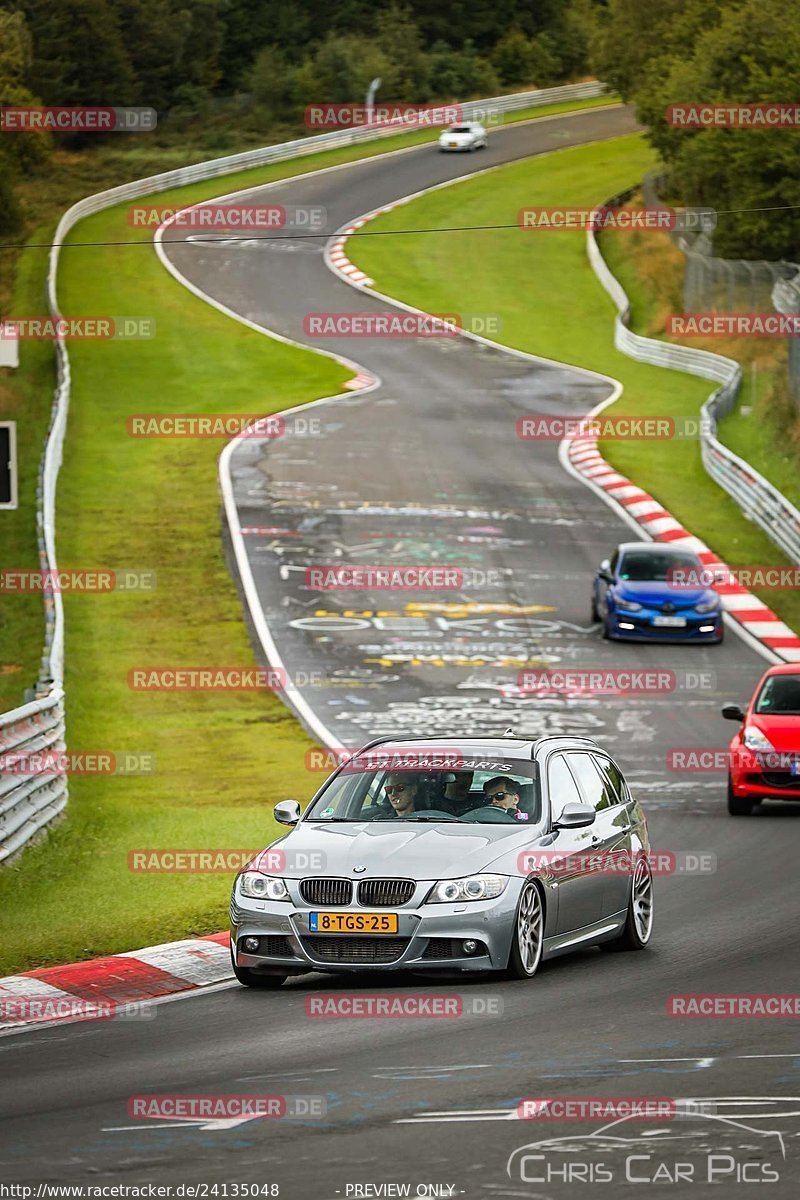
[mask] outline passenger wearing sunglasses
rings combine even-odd
[[[501,808],[510,816],[522,820],[527,819],[527,814],[522,812],[519,808],[521,797],[518,784],[512,778],[496,777],[485,781],[483,789],[487,805]]]
[[[398,817],[405,817],[410,815],[416,810],[415,803],[418,791],[418,782],[414,777],[404,773],[390,773],[384,784],[384,793],[386,798],[394,811],[394,815]]]

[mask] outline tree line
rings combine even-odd
[[[605,3],[583,2],[591,67],[634,106],[650,141],[666,162],[669,196],[687,204],[713,207],[720,214],[713,238],[714,252],[721,257],[800,261],[800,128],[681,128],[667,122],[667,105],[696,101],[719,104],[777,102],[800,105],[800,22],[790,0],[612,0]]]
[[[136,105],[158,109],[160,128],[178,115],[199,120],[228,98],[239,97],[241,117],[266,134],[299,123],[307,103],[362,101],[372,78],[381,78],[379,100],[427,103],[550,85],[593,73],[632,103],[668,170],[669,199],[726,212],[714,236],[715,252],[729,256],[797,259],[800,249],[800,129],[681,129],[667,123],[666,106],[678,102],[792,102],[800,98],[800,28],[788,0],[451,0],[343,0],[328,6],[307,0],[0,0],[0,104]],[[14,174],[41,172],[54,143],[48,134],[0,134],[0,229],[13,230],[21,221],[14,189]]]
[[[12,0],[0,1],[0,105],[139,106],[157,109],[160,130],[202,121],[233,100],[231,122],[241,121],[265,134],[301,125],[304,107],[313,102],[362,102],[372,78],[381,77],[380,99],[416,103],[495,94],[508,89],[551,85],[586,70],[586,44],[573,0],[452,0],[442,5],[423,0],[344,0],[324,7],[316,0]],[[0,134],[0,231],[20,229],[21,216],[14,186],[15,175],[41,172],[55,144],[66,148],[96,146],[103,136],[37,133]]]

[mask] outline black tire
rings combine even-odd
[[[514,935],[505,976],[510,979],[531,979],[536,973],[541,961],[544,936],[544,923],[545,915],[542,895],[537,885],[529,879],[523,886],[517,907],[514,925]],[[531,915],[535,913],[536,928],[533,946],[521,927],[523,920],[529,929]],[[520,943],[528,942],[528,952],[524,953]],[[527,917],[522,915],[527,908]]]
[[[605,640],[611,640],[611,635],[608,616],[606,616],[602,621],[602,638]]]
[[[267,974],[255,971],[251,969],[237,966],[233,958],[233,954],[231,951],[231,958],[233,973],[238,982],[247,987],[270,990],[276,990],[281,987],[288,977],[287,975],[277,974]]]
[[[652,935],[654,915],[652,872],[646,857],[640,857],[634,868],[626,920],[621,934],[613,940],[599,944],[604,951],[618,952],[642,951],[649,943]],[[642,912],[642,901],[646,899],[647,914]]]
[[[597,608],[595,593],[592,593],[590,603],[590,607],[591,621],[597,624],[600,620],[600,615]]]
[[[747,797],[740,797],[735,795],[730,777],[728,777],[727,798],[727,809],[730,816],[747,816],[751,815],[756,802]]]

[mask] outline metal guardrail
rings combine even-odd
[[[784,260],[761,260],[727,259],[713,255],[713,237],[706,231],[688,232],[676,229],[669,232],[670,238],[685,257],[683,289],[684,312],[769,312],[771,307],[782,313],[800,313],[800,264]],[[800,337],[794,336],[788,339],[788,387],[796,408],[800,411]],[[644,177],[641,188],[645,205],[659,207],[663,204],[659,194],[667,182],[666,176],[653,171]]]
[[[63,689],[57,687],[47,696],[0,716],[0,751],[6,763],[6,769],[0,779],[0,864],[22,847],[29,839],[62,811],[67,802],[67,783],[65,774],[57,774],[57,757],[65,748]],[[36,769],[31,765],[35,756],[42,756],[42,769]]]
[[[799,265],[785,260],[730,259],[714,254],[712,232],[701,227],[693,231],[678,229],[669,231],[669,236],[684,256],[683,304],[685,312],[752,312],[769,311],[775,286],[797,275]],[[663,206],[660,194],[668,184],[668,176],[658,172],[649,172],[642,180],[641,189],[645,206]]]
[[[276,162],[426,127],[401,120],[382,125],[332,131],[167,171],[94,194],[72,205],[60,218],[50,251],[47,287],[49,312],[59,318],[57,275],[60,251],[69,233],[82,219],[120,203],[162,191]],[[64,747],[64,622],[61,595],[57,589],[45,589],[45,642],[35,701],[0,716],[0,753],[26,754],[49,748],[56,752]],[[44,772],[38,777],[0,773],[0,865],[64,809],[67,802],[67,777]],[[56,341],[57,382],[37,487],[37,528],[40,565],[43,572],[54,573],[57,569],[55,534],[55,499],[70,400],[70,359],[64,339]],[[476,119],[487,112],[508,113],[565,101],[598,98],[609,93],[605,84],[596,81],[466,102],[459,106],[465,119]]]
[[[774,308],[779,312],[788,314],[800,312],[800,267],[796,267],[792,277],[780,280],[774,286],[771,297]],[[794,336],[789,339],[788,356],[788,375],[789,389],[796,408],[800,411],[800,337]]]
[[[594,272],[618,310],[615,320],[614,344],[616,348],[637,361],[697,375],[720,384],[702,407],[699,433],[702,461],[707,472],[739,505],[747,518],[758,524],[777,546],[794,562],[800,564],[800,511],[752,466],[721,443],[717,437],[717,419],[732,411],[737,401],[742,379],[742,367],[732,359],[710,352],[660,341],[639,335],[630,330],[630,302],[624,290],[603,259],[594,232],[589,230],[587,234],[587,254]],[[616,197],[612,204],[629,197],[630,193],[625,197]]]

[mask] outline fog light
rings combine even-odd
[[[243,947],[245,951],[254,953],[258,951],[259,947],[259,939],[256,937],[246,937],[243,941]]]
[[[466,940],[462,942],[462,947],[463,951],[466,955],[470,955],[474,954],[477,948],[477,942],[474,940]]]
[[[635,630],[635,625],[629,622],[619,621],[618,624],[621,629],[631,630]]]
[[[700,627],[700,632],[704,633],[707,632],[715,632],[715,625],[706,625]]]

